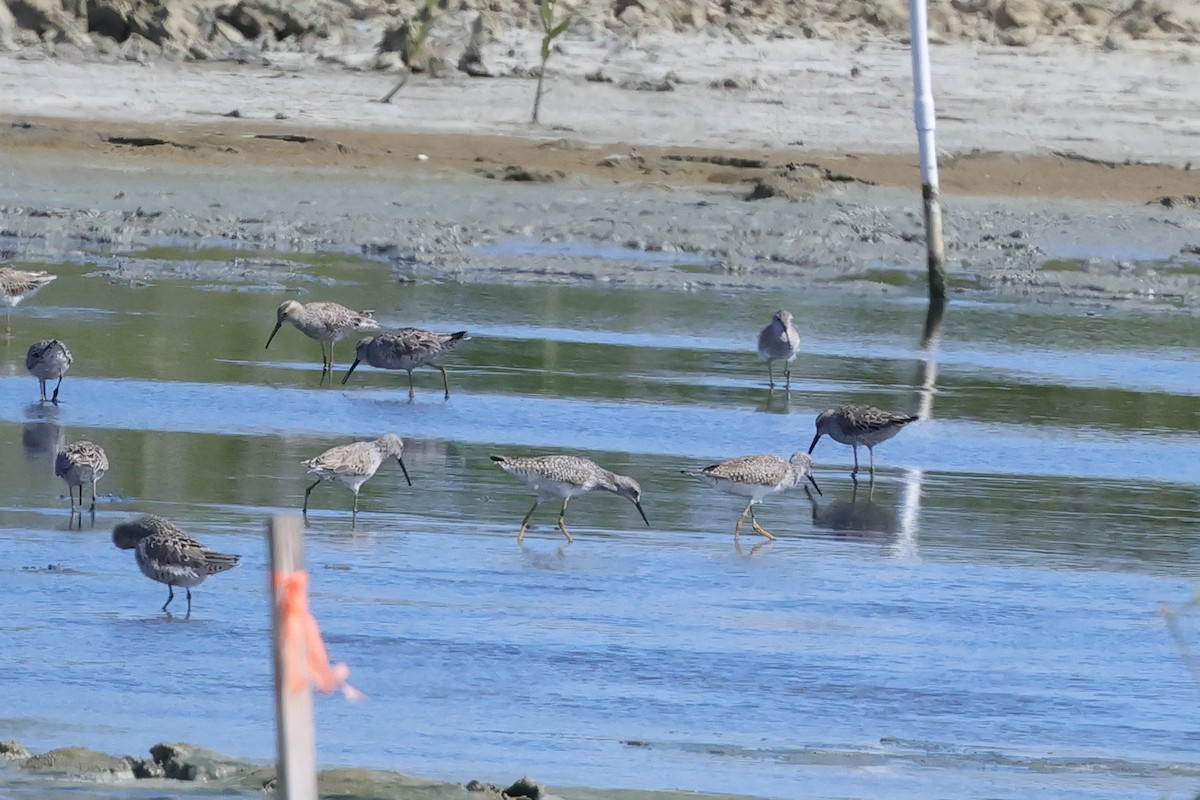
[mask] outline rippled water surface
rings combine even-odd
[[[595,288],[516,288],[395,283],[384,264],[285,261],[299,300],[328,299],[374,309],[383,323],[470,331],[473,338],[448,358],[452,398],[443,402],[438,373],[420,369],[413,403],[403,376],[360,367],[347,386],[320,387],[318,345],[289,327],[264,351],[281,295],[214,279],[112,282],[86,262],[51,266],[62,278],[13,316],[14,338],[0,345],[0,735],[39,750],[70,744],[139,754],[157,740],[190,741],[239,756],[269,760],[273,746],[263,525],[271,513],[299,509],[307,481],[299,461],[335,444],[392,430],[406,437],[411,489],[393,463],[363,487],[357,527],[351,528],[349,491],[327,483],[314,490],[306,540],[314,607],[333,657],[348,662],[364,703],[322,697],[317,703],[321,763],[387,768],[448,780],[508,781],[524,772],[556,785],[726,791],[772,798],[1072,797],[1107,798],[1190,796],[1200,787],[1200,697],[1157,610],[1187,600],[1200,573],[1200,352],[1194,320],[959,300],[930,339],[920,300],[904,292],[863,299],[840,293],[723,296]],[[854,400],[926,416],[877,450],[875,486],[850,482],[851,451],[824,439],[815,453],[823,498],[799,491],[766,500],[758,516],[780,539],[731,535],[741,505],[679,473],[733,455],[806,449],[820,408]],[[214,549],[243,554],[243,565],[198,587],[190,620],[159,613],[165,597],[108,538],[113,524],[142,511],[166,515]],[[607,494],[576,498],[568,514],[577,542],[567,547],[544,506],[522,549],[514,534],[532,499],[488,454],[581,453],[641,481],[649,528],[629,503]],[[65,485],[52,475],[55,446],[83,437],[105,446],[112,464],[93,523],[69,529]],[[796,313],[804,339],[790,394],[768,391],[753,339],[778,305]],[[29,342],[54,335],[76,355],[58,407],[42,405],[22,362]],[[353,353],[346,341],[335,351],[339,380]]]

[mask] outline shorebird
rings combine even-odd
[[[6,305],[6,335],[11,335],[11,311],[23,300],[33,296],[39,290],[56,279],[56,275],[43,271],[23,271],[3,266],[0,270],[0,300]]]
[[[753,507],[769,495],[794,487],[806,478],[820,495],[821,491],[812,475],[812,458],[803,451],[796,451],[788,461],[774,455],[752,455],[742,456],[708,466],[697,472],[682,470],[683,474],[699,478],[711,486],[725,493],[750,498],[735,526],[735,541],[739,538],[741,525],[749,512],[753,530],[768,539],[777,538],[757,522]]]
[[[547,455],[535,457],[511,457],[494,455],[490,458],[507,472],[521,479],[535,492],[536,500],[523,519],[517,541],[522,542],[530,519],[541,502],[561,497],[562,503],[557,525],[569,542],[574,540],[565,526],[564,517],[570,499],[576,495],[599,489],[617,494],[631,500],[648,526],[649,524],[640,502],[641,488],[635,479],[611,472],[587,458],[570,455]]]
[[[209,576],[232,569],[239,564],[240,556],[215,552],[203,546],[165,518],[148,514],[113,527],[112,538],[114,545],[123,550],[134,549],[137,563],[142,573],[150,579],[168,585],[168,598],[161,610],[165,612],[174,598],[173,587],[185,587],[188,604],[187,615],[191,613],[191,588],[199,585]]]
[[[371,478],[386,458],[393,455],[399,464],[409,486],[413,485],[402,459],[403,441],[399,436],[389,433],[375,440],[356,442],[331,448],[313,458],[300,462],[309,468],[309,473],[319,475],[318,479],[306,489],[303,510],[306,516],[310,492],[324,480],[338,480],[354,492],[352,520],[356,519],[358,498],[361,485]]]
[[[917,420],[918,416],[892,413],[867,405],[846,405],[822,411],[815,420],[816,433],[808,450],[811,454],[823,434],[840,443],[852,446],[854,450],[854,468],[850,476],[855,477],[859,470],[857,447],[862,444],[868,448],[870,456],[870,476],[874,478],[873,447],[893,437],[906,425]]]
[[[91,484],[92,496],[90,512],[94,514],[96,497],[96,484],[105,474],[109,467],[109,460],[103,448],[89,441],[81,440],[69,444],[55,455],[55,475],[62,478],[68,484],[72,516],[76,511],[74,488],[79,487],[79,502],[78,511],[82,514],[83,494],[84,484]]]
[[[759,357],[768,362],[769,388],[775,388],[772,365],[774,360],[783,360],[785,365],[786,388],[790,390],[790,364],[797,354],[800,342],[799,334],[794,324],[794,317],[789,311],[781,309],[775,312],[770,323],[759,333],[757,350]]]
[[[71,366],[73,359],[71,352],[63,342],[53,339],[45,339],[32,344],[27,352],[26,363],[27,370],[40,381],[41,402],[47,401],[46,386],[48,381],[58,379],[55,387],[50,402],[57,403],[62,379]]]
[[[277,308],[277,322],[264,348],[268,348],[284,322],[289,322],[308,337],[319,341],[322,351],[323,365],[322,376],[333,373],[333,344],[349,334],[378,329],[380,325],[373,319],[371,311],[354,311],[336,302],[315,302],[303,304],[290,299]],[[326,354],[326,341],[330,345]]]
[[[356,347],[356,358],[340,383],[344,385],[360,362],[365,362],[378,368],[407,371],[409,380],[409,398],[414,398],[412,371],[420,366],[432,366],[442,373],[446,400],[450,397],[446,370],[437,361],[442,355],[462,341],[470,338],[465,330],[449,334],[441,334],[419,328],[402,328],[362,339]]]

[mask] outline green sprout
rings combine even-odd
[[[554,40],[564,33],[573,20],[569,12],[559,22],[555,21],[555,7],[558,0],[540,0],[539,15],[543,31],[540,54],[542,59],[538,75],[536,91],[532,114],[532,123],[538,123],[540,103],[544,92],[544,79],[546,71],[546,66],[552,52],[551,48]]]
[[[379,102],[390,103],[391,99],[407,82],[413,71],[412,66],[429,36],[435,21],[434,11],[440,0],[424,0],[424,4],[411,21],[406,21],[402,27],[402,50],[401,55],[404,67],[400,80]]]

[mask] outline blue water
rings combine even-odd
[[[183,281],[143,294],[71,274],[79,296],[39,295],[37,313],[15,317],[16,340],[0,352],[0,670],[0,734],[38,751],[69,744],[140,755],[157,740],[188,741],[242,757],[270,760],[273,746],[263,522],[273,513],[298,509],[307,481],[298,462],[334,444],[392,429],[408,439],[409,488],[393,464],[364,486],[357,527],[350,527],[349,491],[329,484],[314,489],[306,539],[313,605],[333,658],[346,661],[365,701],[317,700],[320,763],[388,768],[450,781],[509,781],[523,773],[554,785],[724,791],[769,798],[982,797],[1111,798],[1188,796],[1200,788],[1200,695],[1157,611],[1194,595],[1200,500],[1200,349],[1170,317],[1082,318],[980,303],[951,305],[936,349],[920,347],[922,312],[910,302],[814,295],[732,296],[510,289],[409,286],[382,318],[475,332],[447,362],[453,397],[443,402],[437,372],[419,370],[411,404],[403,376],[359,368],[346,386],[318,387],[315,345],[290,328],[265,352],[276,297],[209,292]],[[765,501],[758,518],[779,540],[731,536],[740,505],[678,473],[724,457],[807,448],[818,409],[851,399],[929,414],[878,450],[875,488],[850,482],[851,451],[823,440],[815,454],[823,497],[796,492]],[[626,501],[590,495],[571,502],[572,546],[554,528],[554,508],[541,509],[522,549],[514,534],[531,501],[523,486],[488,462],[491,452],[577,451],[642,481],[649,528]],[[146,510],[168,516],[213,549],[243,554],[243,565],[198,587],[191,619],[162,615],[163,587],[146,580],[108,538],[113,524]],[[113,463],[94,520],[69,530],[64,485],[51,473],[53,447],[81,437],[104,444]],[[790,397],[768,391],[750,344],[777,304],[794,310],[805,338]],[[77,354],[58,409],[41,407],[22,363],[26,341],[55,334]],[[330,298],[369,305],[346,286]],[[339,344],[338,381],[352,348]]]

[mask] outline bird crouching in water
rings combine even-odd
[[[168,598],[162,609],[165,613],[174,597],[173,587],[185,588],[187,599],[187,616],[191,613],[191,588],[199,585],[208,577],[238,567],[240,555],[219,553],[209,549],[190,537],[168,520],[155,515],[144,515],[133,520],[115,526],[112,535],[113,545],[124,550],[133,549],[138,566],[143,574],[153,580],[168,585]]]
[[[470,338],[466,331],[444,334],[416,328],[401,328],[362,339],[356,347],[356,358],[341,381],[343,386],[360,363],[364,362],[376,368],[407,371],[409,381],[409,398],[413,399],[415,395],[411,371],[422,366],[430,366],[441,371],[444,384],[444,399],[450,398],[446,369],[437,362],[444,354],[461,342]]]
[[[846,405],[822,411],[815,420],[816,433],[807,452],[811,454],[822,436],[827,435],[839,443],[852,446],[854,451],[854,468],[850,476],[855,478],[859,470],[857,447],[861,445],[868,447],[870,458],[870,477],[874,479],[873,447],[897,435],[903,427],[920,418],[914,415],[899,414],[864,405]]]
[[[800,338],[794,323],[793,315],[789,311],[781,309],[775,312],[770,323],[759,333],[757,350],[759,357],[768,362],[769,388],[773,389],[775,385],[773,376],[772,363],[776,360],[784,361],[785,388],[790,391],[790,364],[795,358],[799,350]]]
[[[322,377],[328,374],[332,379],[333,367],[333,345],[349,334],[379,329],[380,325],[372,316],[372,311],[355,311],[335,302],[315,302],[304,304],[289,299],[277,308],[277,322],[266,344],[266,350],[285,322],[290,323],[308,337],[319,341],[322,351]]]
[[[41,402],[47,402],[46,389],[48,381],[58,379],[49,402],[57,403],[62,379],[73,362],[73,356],[65,344],[55,339],[45,339],[32,344],[27,352],[26,363],[27,370],[40,381]]]
[[[634,504],[648,527],[649,523],[641,504],[641,489],[637,481],[630,477],[614,473],[586,458],[570,455],[547,455],[535,457],[512,457],[493,455],[490,459],[507,472],[525,482],[536,494],[535,502],[523,519],[518,535],[518,543],[522,542],[530,519],[540,502],[558,498],[563,499],[558,520],[558,527],[570,543],[574,540],[565,526],[565,514],[570,498],[597,489],[607,491],[626,498]]]

